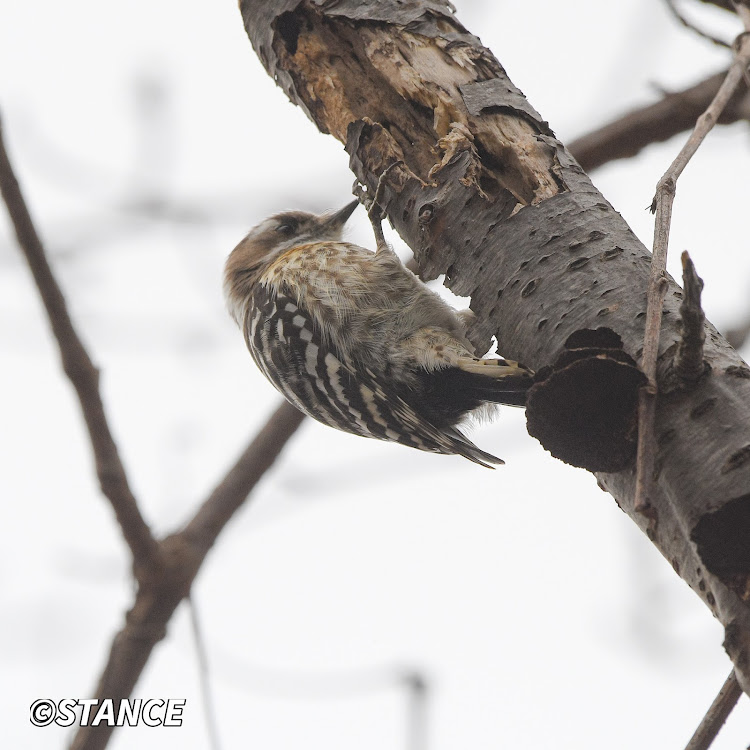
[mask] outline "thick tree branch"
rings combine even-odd
[[[384,169],[399,160],[386,182],[384,202],[390,220],[414,251],[423,278],[435,278],[443,272],[452,291],[470,298],[476,317],[475,335],[482,339],[497,335],[500,353],[539,370],[556,363],[531,393],[558,393],[557,412],[567,412],[570,444],[585,445],[592,426],[606,430],[608,406],[631,403],[633,378],[621,377],[641,355],[650,256],[507,77],[497,59],[460,25],[447,3],[433,0],[364,4],[346,0],[331,4],[316,0],[240,0],[249,37],[269,74],[324,132],[330,132],[345,144],[357,179],[373,192]],[[712,370],[694,390],[672,394],[656,403],[657,451],[653,472],[652,514],[647,519],[634,511],[635,477],[632,454],[625,448],[618,470],[597,471],[597,477],[725,626],[725,644],[743,688],[750,691],[750,611],[747,590],[750,574],[746,540],[750,534],[750,432],[750,369],[707,322],[704,355]],[[658,347],[659,372],[670,369],[681,333],[678,311],[682,291],[666,276],[665,315]],[[605,352],[586,343],[594,339],[604,343]],[[610,329],[592,338],[585,330]],[[599,465],[589,461],[584,450],[580,465]],[[633,417],[629,405],[620,417]]]
[[[0,120],[0,187],[19,243],[34,278],[58,346],[64,370],[76,391],[88,431],[95,460],[97,473],[102,491],[112,506],[125,539],[132,553],[136,576],[140,579],[158,570],[161,564],[159,548],[141,514],[131,489],[106,417],[99,390],[99,374],[92,362],[71,321],[63,295],[53,275],[8,157],[4,142],[3,126]]]

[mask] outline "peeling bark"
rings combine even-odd
[[[473,338],[485,341],[496,334],[501,354],[539,370],[560,358],[570,337],[605,327],[617,335],[630,361],[641,356],[650,255],[620,216],[601,195],[487,49],[459,23],[446,2],[409,0],[362,3],[351,0],[240,0],[247,32],[264,66],[295,104],[300,105],[321,131],[331,133],[345,144],[355,176],[372,191],[386,168],[398,161],[384,182],[384,206],[393,225],[414,251],[423,279],[444,275],[454,293],[470,297],[476,320]],[[693,387],[660,394],[657,410],[658,448],[652,506],[647,517],[633,511],[635,475],[631,457],[620,471],[597,472],[598,481],[649,537],[726,628],[725,644],[744,690],[750,693],[750,559],[750,370],[712,326],[706,322],[704,357],[710,371]],[[611,401],[591,393],[616,393],[627,402],[635,381],[612,376],[619,368],[600,368],[600,352],[576,361],[581,384],[597,377],[598,389],[578,388],[588,419],[570,429],[565,440],[584,444],[587,433],[610,418]],[[669,371],[680,339],[680,288],[669,278],[660,345],[660,376]],[[584,447],[575,463],[597,470],[590,451]],[[565,404],[545,405],[543,417],[554,420]]]

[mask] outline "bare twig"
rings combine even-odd
[[[667,7],[668,7],[672,14],[683,26],[696,33],[703,38],[708,40],[717,45],[726,48],[731,48],[731,45],[727,42],[716,37],[706,32],[685,18],[676,6],[674,0],[666,0]]]
[[[735,56],[727,75],[710,105],[699,118],[691,135],[683,148],[658,183],[651,209],[656,212],[653,253],[648,293],[644,341],[641,368],[649,380],[639,393],[638,444],[637,473],[634,506],[637,511],[643,512],[649,507],[647,492],[652,479],[655,448],[654,427],[655,406],[657,389],[656,372],[663,302],[666,291],[666,263],[673,202],[678,178],[718,119],[741,80],[750,61],[750,35],[747,31],[738,37]],[[750,8],[736,7],[746,28],[750,30]]]
[[[685,750],[708,750],[742,694],[742,690],[736,678],[735,672],[732,671],[689,742]]]
[[[703,282],[697,274],[694,265],[687,252],[682,252],[682,257],[684,297],[680,309],[682,324],[682,333],[674,363],[674,374],[682,383],[687,385],[698,381],[705,373],[703,354],[705,314],[701,306],[701,294],[703,287]]]
[[[220,750],[221,746],[214,703],[211,692],[210,677],[207,652],[196,604],[195,599],[191,594],[187,599],[196,650],[204,712],[209,738],[209,744],[212,750]]]
[[[71,321],[62,292],[54,277],[8,157],[4,142],[2,124],[0,121],[0,189],[5,202],[20,246],[25,256],[43,303],[60,352],[63,368],[76,391],[88,430],[101,489],[113,508],[125,539],[132,553],[136,577],[141,581],[147,576],[154,575],[161,565],[160,550],[140,512],[108,424],[99,389],[99,372],[93,364]]]
[[[408,734],[407,745],[408,750],[428,750],[428,713],[430,686],[424,675],[419,672],[410,672],[404,676],[409,692],[409,706],[407,730]]]
[[[647,309],[642,360],[641,368],[648,377],[648,382],[639,390],[636,482],[634,506],[637,511],[645,513],[649,506],[647,491],[652,479],[656,446],[654,428],[657,389],[655,379],[662,306],[668,285],[664,270],[652,274],[647,295]]]

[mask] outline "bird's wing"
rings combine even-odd
[[[287,399],[308,415],[323,423],[357,435],[395,442],[430,452],[461,455],[474,462],[486,466],[503,463],[501,459],[481,450],[455,428],[440,429],[422,416],[396,392],[392,385],[378,378],[371,369],[339,356],[320,335],[309,314],[295,299],[282,293],[270,295],[260,289],[256,294],[244,327],[247,344],[257,364],[268,378]]]

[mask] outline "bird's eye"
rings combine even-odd
[[[277,226],[275,231],[286,236],[291,236],[296,230],[299,224],[294,220],[285,220]]]

